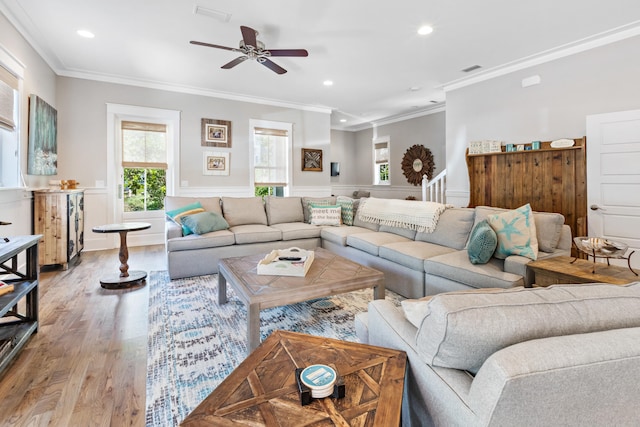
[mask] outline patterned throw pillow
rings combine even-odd
[[[473,264],[487,264],[495,252],[498,242],[498,238],[495,231],[492,229],[487,220],[483,220],[475,226],[470,236],[467,249],[470,262]]]
[[[180,208],[165,212],[167,217],[182,226],[183,236],[193,234],[191,230],[182,223],[182,218],[188,215],[192,215],[197,213],[204,212],[204,210],[200,202],[194,202],[194,203],[184,206]]]
[[[352,226],[354,221],[354,200],[351,198],[343,196],[337,196],[337,204],[341,206],[341,211],[342,223],[346,225]]]
[[[496,233],[498,240],[497,248],[494,254],[495,258],[504,259],[511,255],[520,255],[535,260],[537,259],[538,245],[534,217],[530,205],[527,204],[519,208],[499,214],[489,215],[486,220]]]
[[[188,227],[192,233],[199,235],[215,231],[228,229],[229,225],[225,219],[220,214],[213,212],[202,212],[182,217],[182,225]]]
[[[311,224],[316,225],[339,226],[341,223],[341,207],[338,205],[333,206],[329,205],[321,205],[311,204]]]

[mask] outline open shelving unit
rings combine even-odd
[[[0,297],[0,343],[5,344],[0,346],[0,373],[2,373],[25,345],[32,334],[36,333],[38,329],[38,293],[39,279],[38,256],[38,243],[42,236],[38,235],[10,237],[9,241],[0,243],[0,274],[3,282],[14,285],[14,290]]]

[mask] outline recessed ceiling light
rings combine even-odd
[[[412,92],[415,92],[421,90],[421,87],[415,86],[411,87],[408,89]]]
[[[344,123],[348,121],[345,119],[340,119],[340,122],[343,123]]]
[[[323,83],[323,85],[327,86],[331,86],[333,85],[333,81],[329,80],[325,80]]]
[[[82,30],[82,29],[77,31],[77,34],[82,37],[87,38],[94,38],[95,36],[93,33],[87,30]]]
[[[433,32],[433,28],[431,26],[425,25],[418,29],[418,34],[421,35],[427,35],[432,33]]]

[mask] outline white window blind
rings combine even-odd
[[[163,124],[123,121],[121,125],[122,133],[122,166],[129,168],[144,168],[167,169],[167,137],[166,139],[167,126]]]
[[[254,185],[258,187],[266,186],[270,187],[274,186],[281,187],[287,186],[287,161],[288,131],[285,130],[254,127]]]
[[[387,142],[374,143],[375,159],[376,164],[389,162],[389,150]]]
[[[0,127],[11,131],[15,131],[14,110],[15,94],[18,89],[18,79],[1,65],[0,68]]]

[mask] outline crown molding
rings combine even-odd
[[[330,107],[309,105],[279,100],[227,92],[216,91],[208,89],[148,80],[134,79],[100,73],[92,73],[77,71],[66,71],[60,70],[55,73],[63,77],[67,77],[125,85],[196,95],[222,99],[288,108],[327,114],[331,114],[332,109]]]
[[[632,23],[619,27],[544,51],[537,54],[522,58],[518,60],[476,73],[471,76],[449,82],[437,87],[447,92],[458,89],[505,75],[521,70],[576,54],[633,37],[640,35],[640,21],[634,21]]]
[[[445,111],[445,102],[434,104],[424,108],[396,115],[385,117],[346,128],[332,127],[332,130],[355,132],[403,121],[404,121]]]

